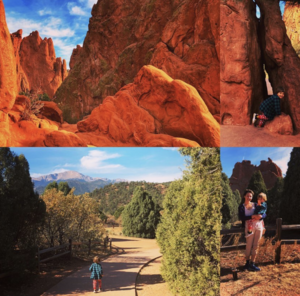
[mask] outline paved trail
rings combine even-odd
[[[74,273],[46,292],[42,294],[42,296],[63,295],[95,295],[97,294],[107,296],[135,296],[135,280],[138,272],[141,266],[150,260],[161,255],[155,240],[151,240],[131,238],[112,236],[114,246],[118,246],[124,250],[124,254],[114,255],[101,262],[104,271],[104,275],[102,281],[102,292],[96,294],[92,292],[92,281],[90,278],[89,265],[79,271]]]

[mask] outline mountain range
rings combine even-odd
[[[111,180],[107,178],[95,178],[87,176],[75,171],[65,171],[65,172],[53,174],[45,175],[38,177],[31,177],[34,184],[35,189],[39,194],[43,193],[46,186],[50,183],[54,181],[58,183],[63,182],[67,182],[71,188],[75,187],[75,194],[82,194],[87,192],[91,192],[97,188],[101,188],[107,185],[116,183],[121,182],[128,182],[124,179],[115,179]]]

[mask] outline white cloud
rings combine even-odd
[[[80,3],[85,3],[85,4],[88,8],[92,8],[94,4],[95,4],[99,1],[97,0],[79,0]]]
[[[52,11],[50,10],[44,9],[46,10],[42,10],[38,11],[39,15],[42,16],[47,15],[51,15],[52,13]]]
[[[42,24],[41,22],[37,22],[33,20],[15,17],[8,16],[7,19],[7,23],[10,33],[16,32],[17,30],[22,29],[23,31],[23,37],[27,36],[33,31],[39,30],[42,26]]]
[[[77,6],[76,6],[74,2],[70,2],[67,4],[68,10],[69,8],[69,13],[72,15],[80,15],[82,16],[87,15],[87,12],[82,9],[81,7]]]
[[[123,166],[119,164],[107,164],[103,161],[110,159],[117,158],[121,156],[118,153],[110,154],[104,151],[96,150],[91,150],[88,155],[81,158],[80,161],[82,169],[99,170],[116,169],[123,168]]]
[[[290,159],[290,154],[292,150],[292,148],[279,148],[277,151],[280,155],[274,158],[273,161],[275,163],[279,166],[282,171],[283,175],[285,175],[288,167],[288,163]]]
[[[33,178],[38,178],[38,177],[52,174],[56,174],[61,173],[67,171],[68,171],[68,170],[60,168],[61,169],[55,169],[47,173],[42,174],[38,173],[32,173],[31,176]]]

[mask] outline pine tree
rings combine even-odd
[[[300,191],[300,148],[293,148],[288,166],[287,172],[284,181],[284,188],[282,194],[282,204],[280,208],[280,217],[281,215],[285,224],[300,224],[300,205],[299,201]]]
[[[25,269],[29,269],[35,266],[34,253],[32,253],[33,257],[23,261],[14,256],[17,250],[30,251],[35,250],[36,246],[37,231],[43,220],[45,213],[45,205],[37,193],[34,192],[34,187],[29,172],[29,166],[27,161],[23,155],[18,156],[11,152],[9,148],[0,148],[0,238],[0,270],[7,270],[16,269],[17,274],[21,272]]]
[[[255,192],[254,193],[253,202],[257,202],[257,197],[259,193],[263,193],[267,194],[267,188],[263,179],[262,175],[260,171],[255,171],[252,176],[247,187],[247,189],[250,189]],[[244,202],[244,201],[245,200],[241,201]]]
[[[123,231],[124,235],[128,236],[132,236],[146,238],[155,238],[155,234],[157,225],[160,219],[159,206],[155,203],[150,195],[140,187],[137,187],[134,191],[133,197],[129,204],[125,207],[122,213],[122,221]]]
[[[54,182],[50,182],[46,187],[45,186],[44,193],[48,190],[50,190],[54,188],[57,190],[58,190],[58,185],[56,181],[52,181]]]
[[[58,184],[58,188],[57,189],[62,192],[65,194],[63,195],[68,195],[72,188],[70,188],[67,182],[61,182]]]
[[[242,200],[241,197],[240,193],[238,189],[237,189],[233,192],[235,200],[238,205],[240,204]]]
[[[268,211],[267,212],[267,216],[265,220],[267,224],[268,223],[275,224],[277,218],[280,218],[280,210],[282,205],[282,201],[283,195],[282,195],[284,184],[284,179],[282,178],[278,178],[273,188],[268,191],[267,200]]]
[[[221,190],[221,175],[220,152],[220,148],[183,148],[179,151],[184,155],[188,157],[187,169],[184,173],[183,180],[172,182],[164,198],[162,219],[157,231],[157,239],[163,256],[162,269],[162,275],[176,295],[196,296],[203,295],[219,295],[219,286],[220,268],[219,264],[220,244],[221,214],[222,199]]]
[[[238,220],[238,215],[237,217],[238,209],[238,204],[229,184],[229,180],[226,174],[222,173],[221,185],[222,187],[222,206],[221,210],[222,218],[222,225],[226,225],[230,222],[234,222]]]

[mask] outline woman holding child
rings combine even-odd
[[[263,220],[266,216],[267,207],[265,203],[267,199],[266,194],[262,193],[258,194],[258,203],[251,202],[254,194],[253,190],[246,189],[243,196],[245,201],[239,207],[239,217],[242,222],[242,225],[245,226],[246,248],[246,264],[244,268],[250,271],[261,271],[255,264],[255,260],[259,243],[264,231],[264,225]],[[249,260],[251,256],[251,261]]]

